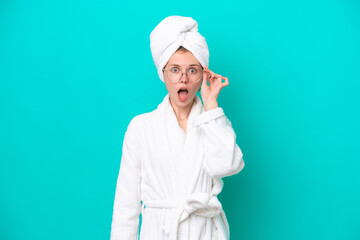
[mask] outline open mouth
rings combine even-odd
[[[188,90],[184,88],[180,88],[182,89],[179,89],[178,93],[178,97],[181,102],[182,100],[182,102],[187,100],[188,94]]]

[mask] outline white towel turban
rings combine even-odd
[[[163,72],[163,68],[171,57],[180,46],[182,46],[190,51],[197,59],[203,67],[208,66],[209,62],[209,53],[208,46],[205,39],[198,31],[198,23],[190,17],[174,16],[169,16],[161,21],[150,34],[150,46],[153,60],[157,69],[160,80],[164,82]]]

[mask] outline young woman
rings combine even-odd
[[[154,111],[136,116],[130,121],[124,138],[121,163],[116,189],[111,230],[111,240],[138,239],[139,223],[139,215],[142,214],[142,222],[140,234],[140,240],[182,239],[187,240],[222,240],[229,239],[229,226],[224,212],[217,196],[221,192],[223,185],[221,178],[236,174],[244,168],[243,154],[236,142],[236,135],[222,108],[218,107],[217,98],[221,89],[229,84],[228,79],[208,69],[209,53],[205,38],[200,35],[197,22],[190,17],[170,16],[161,21],[150,34],[151,52],[161,80],[165,83],[168,93]],[[196,94],[201,89],[202,102]]]

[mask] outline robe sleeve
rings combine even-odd
[[[139,221],[139,217],[141,209],[140,190],[141,156],[140,145],[136,135],[139,130],[135,125],[135,119],[132,119],[129,124],[124,137],[120,167],[116,187],[115,198],[113,208],[113,213],[111,229],[111,235],[110,240],[138,240]]]
[[[245,164],[243,158],[243,154],[236,142],[236,135],[228,118],[226,117],[222,108],[218,107],[204,112],[196,117],[193,124],[194,126],[198,126],[202,128],[204,135],[203,145],[204,155],[204,160],[203,164],[205,169],[212,177],[221,178],[233,175],[239,173],[243,168]]]

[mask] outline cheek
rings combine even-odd
[[[165,80],[165,85],[168,92],[171,93],[176,92],[176,88],[170,83],[166,81]]]
[[[201,91],[200,90],[201,83],[197,83],[194,87],[194,91],[197,92]]]

